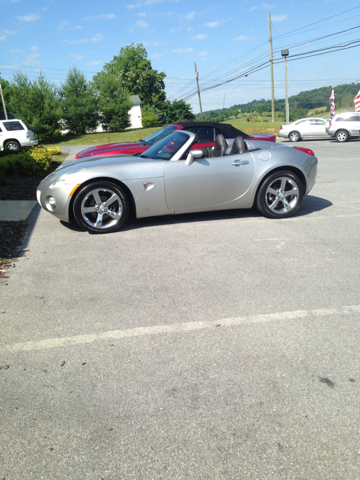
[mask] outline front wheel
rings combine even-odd
[[[256,198],[256,205],[259,211],[267,218],[286,218],[292,216],[300,207],[304,194],[303,186],[299,178],[292,172],[285,170],[283,171],[276,172],[265,179],[261,185]]]
[[[291,133],[290,131],[289,138],[291,142],[296,142],[301,140],[301,137],[299,132],[297,131],[292,131]]]
[[[336,138],[337,142],[346,142],[348,140],[349,136],[348,132],[345,130],[339,130],[336,134]]]
[[[14,140],[7,141],[4,147],[5,150],[8,151],[14,152],[19,151],[21,147],[19,143],[18,142]]]
[[[128,218],[130,206],[127,196],[123,189],[114,183],[105,181],[94,182],[82,188],[75,199],[73,208],[74,216],[78,224],[82,227],[93,233],[110,233],[119,230],[124,224]]]

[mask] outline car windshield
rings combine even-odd
[[[189,135],[184,132],[179,130],[166,137],[159,141],[139,156],[143,158],[148,158],[162,160],[168,160],[175,155],[175,153],[189,140]]]
[[[177,129],[177,126],[173,125],[169,125],[146,137],[142,140],[147,144],[152,145],[161,140],[173,132]]]

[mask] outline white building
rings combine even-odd
[[[142,128],[142,120],[141,107],[141,103],[140,99],[138,95],[130,95],[130,100],[133,104],[132,108],[128,112],[130,116],[130,127],[127,128],[129,129],[135,129]],[[99,133],[104,132],[104,130],[101,124],[97,126],[96,132]]]

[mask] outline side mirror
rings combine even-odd
[[[198,149],[194,149],[196,150],[191,150],[187,156],[185,163],[185,165],[190,166],[193,162],[195,158],[199,158],[203,157],[204,154],[202,150]]]

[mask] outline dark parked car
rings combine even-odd
[[[249,135],[228,124],[212,122],[180,122],[175,124],[171,124],[165,127],[137,142],[131,143],[115,143],[95,146],[84,150],[77,154],[75,159],[96,156],[112,155],[127,154],[139,154],[145,151],[154,144],[167,136],[177,130],[185,130],[197,134],[198,138],[198,142],[192,146],[192,149],[203,149],[207,147],[211,147],[215,145],[215,139],[218,134],[222,134],[225,139],[230,138],[234,138],[240,136],[244,139],[269,141],[276,142],[276,135],[270,134],[259,134]]]

